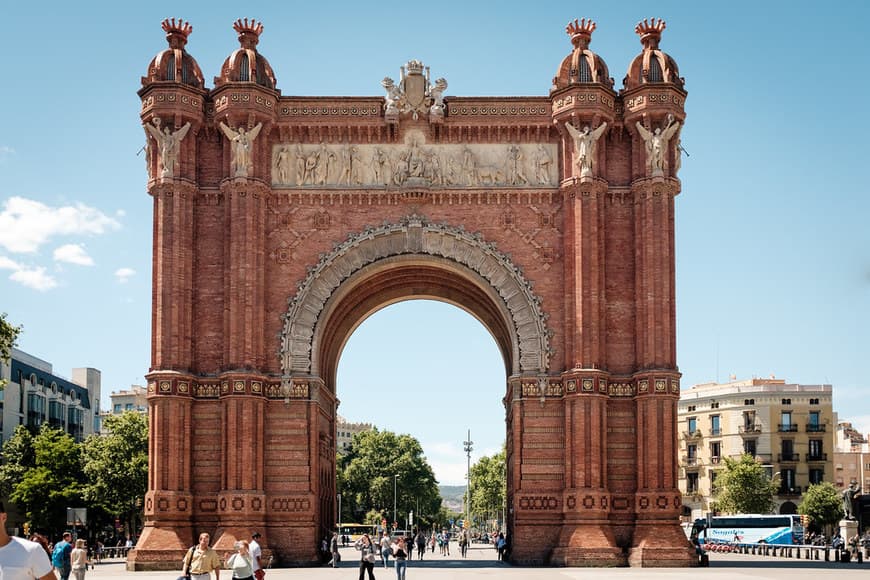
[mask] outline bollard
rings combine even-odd
[[[817,549],[813,549],[814,554],[814,558],[815,560],[819,560],[819,550]]]
[[[859,550],[858,549],[856,556],[857,554],[857,562],[859,563],[863,563],[863,555],[861,551]]]
[[[825,562],[830,561],[830,555],[829,548],[827,547],[825,547],[824,552],[825,555],[824,560],[827,561]]]

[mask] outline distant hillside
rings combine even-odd
[[[439,485],[439,492],[442,498],[442,503],[447,508],[458,512],[462,510],[464,494],[466,489],[464,485]]]

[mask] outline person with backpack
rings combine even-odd
[[[219,580],[220,571],[222,564],[221,560],[217,553],[209,545],[210,535],[207,533],[201,533],[199,537],[199,543],[189,549],[183,561],[183,569],[184,575],[188,575],[191,580],[210,580],[212,570],[215,574],[215,580]]]
[[[56,571],[60,580],[68,580],[71,573],[71,553],[73,549],[71,542],[73,536],[68,532],[64,532],[62,536],[62,540],[56,544],[52,553],[52,564]]]

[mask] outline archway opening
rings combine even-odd
[[[505,409],[502,403],[506,386],[505,359],[493,336],[479,320],[461,308],[442,300],[416,299],[389,304],[371,314],[357,326],[344,344],[339,359],[336,380],[337,410],[336,449],[339,454],[348,453],[353,434],[369,427],[401,436],[408,435],[420,443],[424,462],[431,467],[447,509],[456,514],[463,513],[468,464],[501,453],[505,440]],[[430,505],[421,505],[413,490],[420,482],[398,480],[392,504],[386,497],[386,505],[358,506],[348,482],[337,476],[337,492],[344,495],[342,522],[361,520],[372,510],[379,511],[400,530],[419,528],[429,531],[439,516]],[[503,510],[492,509],[475,515],[475,531],[488,531],[503,524]],[[383,464],[401,460],[399,450],[384,450]],[[470,429],[472,442],[470,453],[463,450]],[[381,473],[379,477],[390,478],[393,473]]]

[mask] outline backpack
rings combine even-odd
[[[51,556],[52,565],[57,568],[62,568],[64,563],[63,560],[64,560],[63,555],[66,542],[62,542],[58,542],[55,546]]]

